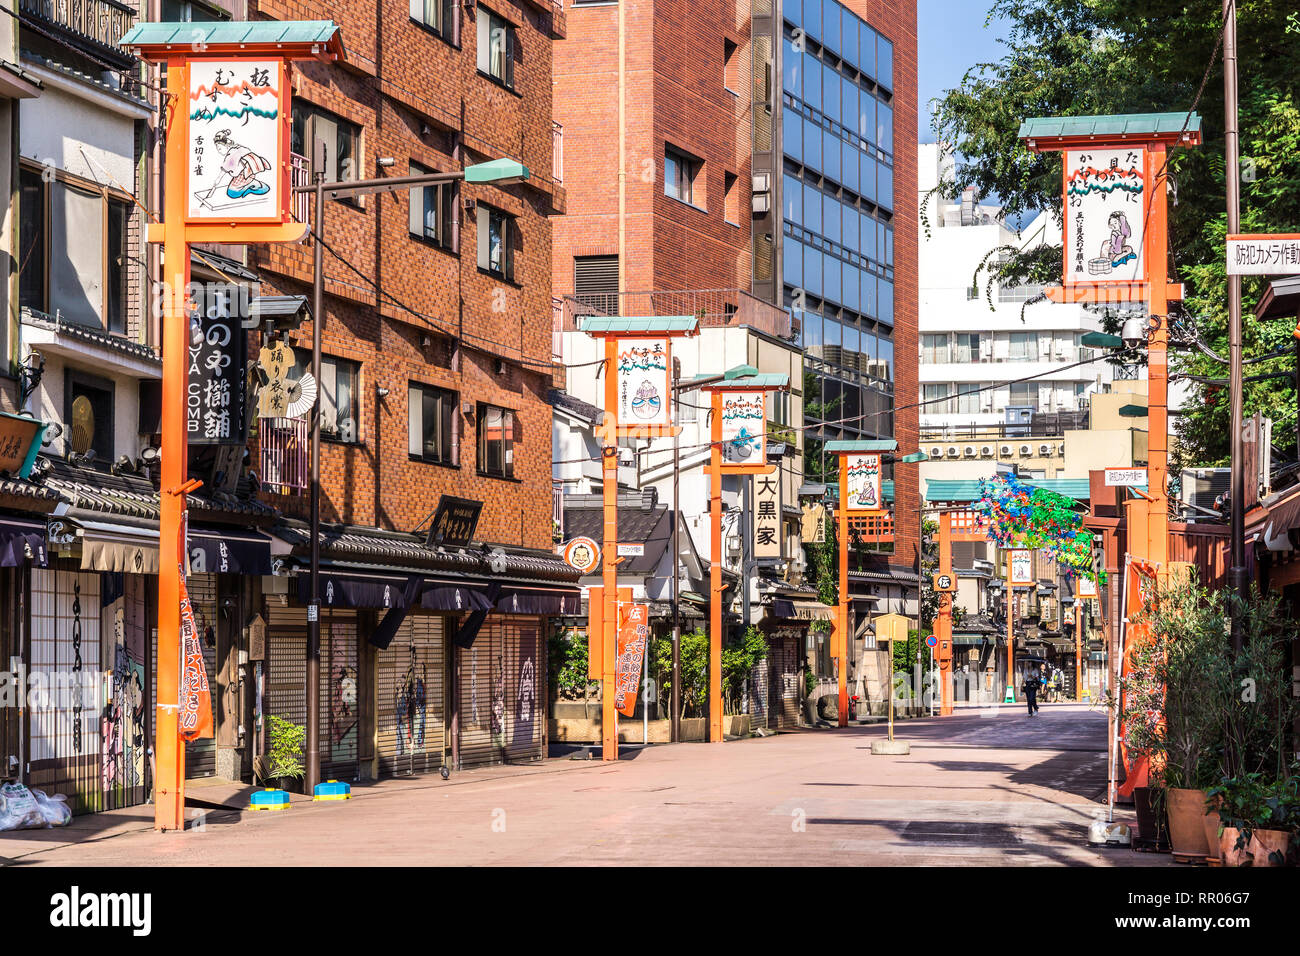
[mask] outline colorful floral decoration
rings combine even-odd
[[[987,517],[987,533],[989,540],[1003,548],[1026,548],[1040,550],[1065,569],[1067,575],[1087,578],[1101,585],[1105,583],[1105,571],[1093,572],[1093,533],[1083,528],[1083,517],[1077,510],[1079,503],[1066,496],[1022,482],[1013,475],[980,480],[980,508]]]

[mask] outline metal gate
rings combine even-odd
[[[358,669],[358,630],[356,612],[331,610],[322,612],[320,628],[321,679],[320,684],[320,750],[321,774],[324,779],[355,779],[358,772],[360,732],[360,689]]]
[[[546,683],[545,658],[542,652],[541,623],[537,618],[494,617],[485,622],[470,649],[457,648],[459,664],[458,693],[460,729],[459,756],[461,766],[491,765],[509,761],[541,759],[545,754],[545,710],[540,694]]]
[[[443,765],[446,745],[446,716],[445,627],[442,615],[410,613],[400,626],[389,647],[377,654],[377,751],[379,772],[386,775],[423,773],[435,770]]]

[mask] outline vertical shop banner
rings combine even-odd
[[[753,478],[755,485],[753,526],[754,530],[754,555],[758,558],[781,558],[783,542],[780,496],[780,481],[778,475],[760,475]]]
[[[187,741],[214,736],[210,690],[205,667],[202,645],[187,587],[185,569],[182,562],[179,569],[181,671],[179,689],[179,736]],[[183,554],[186,550],[187,536],[186,522],[182,520],[180,534]]]
[[[620,605],[620,618],[617,639],[617,655],[615,665],[615,709],[625,716],[632,716],[635,708],[638,687],[641,679],[642,661],[649,635],[648,606],[643,604]]]
[[[875,454],[852,454],[847,456],[847,498],[846,507],[848,511],[883,511],[881,481],[881,457]]]
[[[1032,585],[1034,581],[1032,570],[1032,552],[1027,549],[1016,549],[1011,551],[1011,586],[1023,586]]]
[[[1064,281],[1066,285],[1145,281],[1148,272],[1143,247],[1146,205],[1149,199],[1146,181],[1146,150],[1126,147],[1118,149],[1066,150],[1064,156],[1066,219],[1064,226]]]
[[[191,317],[190,358],[186,415],[187,440],[191,445],[245,444],[245,376],[246,340],[238,303],[232,302],[229,288],[218,283],[198,287],[192,292],[197,310]]]
[[[620,426],[671,425],[671,390],[669,354],[669,344],[667,339],[636,338],[619,340],[617,350],[618,357],[617,378],[618,404],[618,421]]]
[[[192,220],[280,220],[287,197],[283,195],[284,131],[283,112],[288,101],[285,88],[286,66],[283,60],[254,61],[243,59],[226,61],[190,60],[188,144],[189,168],[188,216]]]
[[[722,455],[724,464],[763,464],[764,435],[765,431],[765,391],[749,392],[724,392],[722,400]]]

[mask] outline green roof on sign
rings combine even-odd
[[[789,375],[784,373],[759,373],[755,374],[727,378],[722,381],[704,385],[703,388],[740,389],[772,389],[789,387]]]
[[[678,316],[590,316],[583,322],[582,331],[589,334],[628,333],[694,333],[698,325],[698,317],[691,315]]]
[[[1041,117],[1028,119],[1022,122],[1018,135],[1020,139],[1049,139],[1063,137],[1146,137],[1154,135],[1168,136],[1182,133],[1186,122],[1186,133],[1199,134],[1201,130],[1201,116],[1194,111],[1189,115],[1185,112],[1126,114],[1065,117]]]
[[[929,479],[926,484],[926,500],[932,502],[945,502],[962,503],[978,501],[981,497],[978,480],[960,479]],[[1078,502],[1087,502],[1090,496],[1090,479],[1030,479],[1020,478],[1021,483],[1037,488],[1042,488],[1073,499]]]
[[[832,453],[845,452],[851,453],[860,452],[888,452],[897,450],[897,440],[833,440],[825,443],[824,450]]]
[[[147,22],[135,24],[117,43],[124,47],[147,47],[204,45],[209,46],[240,44],[310,44],[327,43],[338,33],[339,28],[332,20],[293,21],[260,20],[227,22]]]

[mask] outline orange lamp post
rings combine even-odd
[[[777,373],[759,373],[748,365],[727,371],[721,379],[701,384],[700,389],[710,393],[710,512],[711,526],[709,664],[709,742],[716,743],[724,740],[721,683],[721,655],[724,628],[722,566],[723,546],[722,523],[722,475],[766,475],[775,472],[776,466],[766,464],[766,393],[789,387],[789,375]],[[741,587],[749,587],[742,573]]]
[[[600,596],[592,595],[588,603],[601,602],[595,627],[589,619],[588,637],[593,670],[599,660],[599,677],[602,687],[602,761],[618,760],[617,711],[615,707],[619,589],[617,585],[618,545],[618,439],[672,437],[681,430],[672,423],[671,339],[695,334],[699,322],[695,316],[664,316],[642,317],[596,316],[585,320],[582,331],[605,342],[604,374],[605,378],[604,415],[598,430],[602,451],[602,484],[604,527],[601,558],[602,584]]]
[[[836,665],[838,690],[838,725],[846,728],[848,721],[847,673],[850,614],[848,555],[850,528],[855,526],[871,537],[874,531],[878,536],[888,517],[888,509],[884,507],[882,480],[883,456],[898,449],[896,440],[835,440],[826,442],[824,450],[838,456],[839,494],[837,513],[837,530],[839,546],[839,598],[834,623],[831,653]]]
[[[141,23],[119,41],[146,60],[167,65],[165,105],[165,201],[160,222],[148,226],[148,241],[162,244],[164,271],[160,303],[163,373],[158,620],[155,729],[155,828],[174,831],[184,828],[184,749],[179,727],[180,689],[181,569],[186,556],[183,535],[186,495],[202,484],[187,477],[186,409],[189,335],[187,300],[191,243],[260,243],[301,241],[309,228],[291,215],[290,136],[291,112],[290,61],[303,59],[336,60],[344,55],[338,28],[330,21],[249,23],[237,38],[227,30],[204,39],[208,26],[192,23]]]

